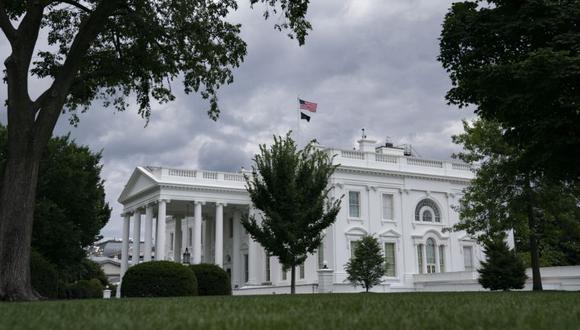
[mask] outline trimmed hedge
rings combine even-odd
[[[196,277],[193,271],[188,267],[178,263],[169,261],[152,261],[139,264],[129,268],[122,279],[121,292],[121,297],[164,297],[187,296],[195,296],[198,292],[198,286]]]
[[[66,291],[67,299],[81,299],[102,298],[103,294],[103,287],[99,279],[94,278],[90,280],[80,280],[75,283],[69,285]]]
[[[47,298],[54,299],[58,297],[58,272],[55,266],[48,261],[39,253],[33,250],[31,253],[30,266],[32,287],[41,295]]]
[[[198,292],[200,296],[217,295],[230,295],[232,294],[230,278],[226,272],[219,266],[212,264],[198,264],[189,266],[194,272],[198,282]]]

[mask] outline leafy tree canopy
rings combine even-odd
[[[558,179],[577,180],[580,176],[580,91],[577,87],[580,82],[580,33],[580,2],[576,0],[519,0],[515,1],[497,0],[473,0],[453,4],[445,19],[441,35],[439,59],[450,75],[452,86],[446,97],[450,103],[462,107],[474,105],[477,113],[484,119],[498,122],[503,128],[501,134],[511,146],[521,151],[518,166],[541,172]]]
[[[240,37],[241,24],[228,23],[227,15],[239,8],[236,0],[167,1],[163,0],[44,0],[34,1],[8,0],[0,2],[0,23],[8,40],[16,45],[16,31],[9,25],[11,21],[20,21],[25,28],[33,19],[36,23],[28,28],[43,28],[48,34],[48,48],[39,50],[30,73],[40,78],[49,77],[55,79],[55,84],[38,99],[35,105],[42,108],[44,101],[60,91],[66,98],[65,107],[72,112],[72,121],[78,120],[76,109],[88,110],[93,99],[102,99],[104,105],[123,110],[127,107],[126,96],[136,95],[140,115],[147,117],[150,113],[150,103],[153,98],[161,103],[173,100],[172,81],[181,78],[186,92],[200,91],[202,96],[210,101],[209,116],[215,119],[219,114],[216,91],[219,87],[233,81],[233,68],[239,66],[246,54],[246,44]],[[309,0],[250,0],[251,4],[263,4],[265,19],[272,14],[280,16],[274,28],[289,31],[288,35],[303,44],[311,25],[305,18]],[[28,37],[34,42],[39,31],[30,30]],[[59,81],[69,75],[71,80]]]
[[[330,191],[329,180],[338,165],[332,165],[332,159],[328,153],[317,148],[314,140],[299,151],[289,132],[285,137],[274,137],[274,144],[270,147],[261,144],[259,154],[255,155],[251,176],[245,176],[250,197],[254,206],[262,213],[258,216],[252,215],[241,220],[243,225],[250,235],[272,255],[278,257],[281,264],[286,268],[292,268],[292,291],[294,290],[295,268],[306,260],[308,254],[313,253],[321,244],[323,237],[323,230],[333,224],[340,209],[341,199],[329,201],[328,195]]]
[[[35,220],[32,235],[32,247],[46,258],[59,269],[71,274],[77,272],[77,268],[85,268],[80,264],[88,262],[83,260],[86,256],[85,249],[100,238],[99,231],[105,226],[109,219],[111,210],[105,200],[104,183],[100,176],[102,167],[100,153],[94,153],[85,146],[79,146],[67,136],[51,138],[41,161],[35,211]],[[0,125],[0,171],[5,161],[6,143],[6,128]]]

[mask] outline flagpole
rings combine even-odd
[[[300,124],[301,117],[300,108],[299,95],[297,95],[297,140],[296,142],[297,146],[300,146],[300,137],[301,139]]]

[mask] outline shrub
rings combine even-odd
[[[225,271],[219,266],[211,264],[198,264],[190,266],[196,276],[198,283],[198,292],[200,296],[215,295],[231,295],[231,282],[229,277]]]
[[[66,290],[66,298],[71,299],[81,299],[102,298],[103,292],[103,287],[99,279],[94,279],[88,280],[80,280],[75,283],[69,284]]]
[[[58,273],[56,267],[45,259],[41,254],[33,250],[31,253],[30,265],[31,269],[31,277],[32,287],[41,295],[47,298],[58,298]]]
[[[350,259],[346,265],[347,278],[355,287],[360,284],[366,289],[366,293],[373,286],[381,283],[381,279],[385,272],[383,255],[378,240],[374,237],[366,234],[359,242],[354,252],[354,256]]]
[[[153,261],[139,264],[128,269],[122,280],[121,293],[122,297],[162,297],[185,296],[192,296],[197,295],[198,289],[197,279],[193,271],[186,266],[170,261]]]
[[[487,256],[487,260],[481,263],[481,267],[478,271],[480,275],[479,282],[483,287],[492,290],[502,290],[507,291],[510,289],[523,289],[527,276],[525,273],[525,268],[521,260],[512,249],[511,251],[501,236],[485,243],[484,249]]]

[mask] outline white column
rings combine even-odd
[[[157,229],[157,234],[156,249],[155,260],[165,260],[165,251],[166,245],[165,247],[166,235],[166,200],[160,200],[158,206]]]
[[[259,257],[259,250],[260,246],[248,233],[248,249],[249,273],[248,284],[254,285],[258,284],[258,274],[261,270],[261,268],[258,261]],[[250,207],[249,214],[251,217],[252,215],[256,216],[258,214],[254,208]]]
[[[235,210],[233,214],[233,245],[232,249],[233,253],[232,262],[233,263],[232,270],[232,287],[235,287],[236,284],[240,286],[241,283],[240,274],[242,267],[240,259],[240,239],[241,213],[239,210]]]
[[[121,280],[125,273],[128,268],[128,263],[129,241],[130,219],[130,214],[126,213],[125,215],[124,213],[123,224],[123,229],[122,236],[123,234],[122,243],[122,247],[121,268],[121,274],[120,272]]]
[[[144,262],[151,261],[152,249],[152,235],[153,213],[153,209],[151,205],[147,205],[145,215],[144,246]]]
[[[202,250],[201,238],[202,232],[201,234],[202,226],[201,228],[202,218],[202,202],[195,202],[194,221],[194,227],[193,232],[194,230],[193,251],[193,264],[197,264],[201,263],[201,248]]]
[[[182,250],[181,252],[182,238],[182,230],[181,226],[182,222],[180,218],[175,218],[175,225],[174,244],[174,248],[173,246],[174,254],[174,261],[177,262],[181,262],[181,256]]]
[[[141,225],[140,227],[141,219],[141,212],[138,208],[134,213],[133,228],[133,242],[132,265],[136,265],[139,263],[140,259],[140,241]]]
[[[216,205],[215,228],[215,264],[223,268],[223,211],[224,203],[219,203],[219,201]]]

